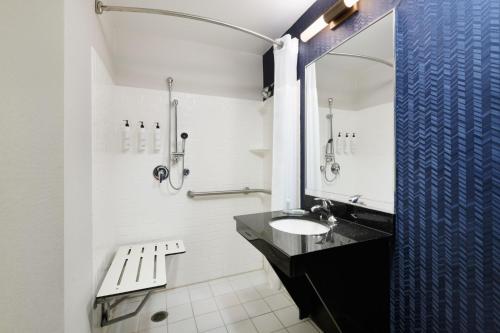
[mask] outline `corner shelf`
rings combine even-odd
[[[272,148],[262,147],[256,147],[254,148],[250,148],[249,150],[250,152],[259,156],[263,157],[269,153],[273,152],[272,151]]]

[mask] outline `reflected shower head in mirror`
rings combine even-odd
[[[180,136],[182,140],[182,151],[184,154],[185,150],[185,144],[187,137],[188,139],[188,134],[186,132],[182,132]]]

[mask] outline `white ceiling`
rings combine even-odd
[[[179,90],[198,93],[259,99],[262,85],[262,70],[261,55],[272,45],[237,31],[201,22],[172,17],[134,13],[122,13],[106,12],[100,17],[114,60],[115,80],[118,84],[158,89],[165,89],[164,79],[170,75],[174,76]],[[105,4],[114,5],[156,8],[180,11],[221,20],[250,29],[273,38],[281,36],[302,14],[315,0],[161,0],[103,0]]]

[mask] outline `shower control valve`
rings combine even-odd
[[[183,174],[184,176],[188,176],[190,174],[190,170],[186,168],[183,170]]]
[[[167,167],[162,165],[158,165],[160,166],[155,167],[153,171],[153,175],[156,180],[157,180],[161,183],[168,178],[169,174],[169,171]]]

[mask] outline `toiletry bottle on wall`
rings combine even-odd
[[[154,129],[154,150],[155,152],[159,152],[161,148],[161,133],[160,129],[159,122],[156,122],[156,125]]]
[[[345,138],[343,141],[343,150],[344,154],[349,154],[350,149],[349,148],[350,139],[349,141],[349,135],[350,134],[346,133]]]
[[[138,122],[141,124],[139,129],[138,132],[138,150],[139,152],[143,152],[146,148],[146,134],[144,125],[143,121]]]
[[[356,135],[353,131],[350,141],[350,150],[351,154],[355,154],[357,150],[357,144]]]
[[[335,150],[338,155],[341,155],[343,151],[342,143],[342,139],[341,132],[339,132],[337,137],[335,141]]]
[[[130,148],[130,127],[129,122],[128,120],[124,120],[125,123],[123,127],[122,128],[122,150],[125,152],[129,150]]]

